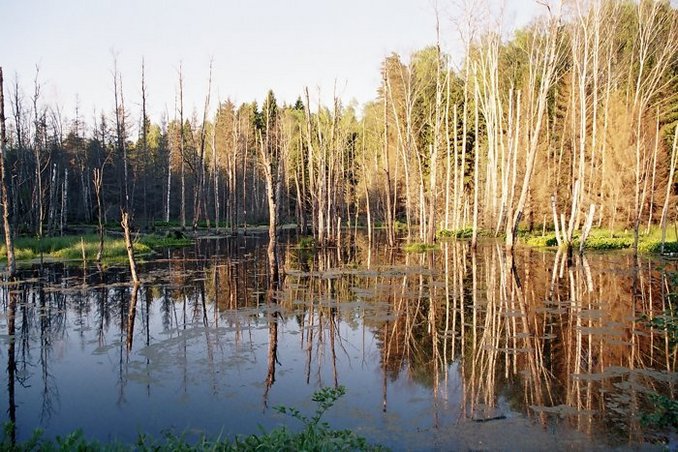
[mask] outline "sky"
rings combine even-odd
[[[60,105],[67,117],[73,117],[77,102],[82,117],[90,121],[95,112],[113,110],[113,61],[115,56],[122,77],[126,107],[134,114],[139,111],[141,100],[140,75],[142,57],[145,62],[148,111],[155,122],[165,112],[173,118],[179,66],[183,67],[185,115],[201,114],[207,90],[209,63],[213,62],[212,103],[229,98],[236,102],[262,101],[270,88],[280,102],[293,103],[307,86],[312,97],[326,103],[336,94],[346,103],[353,101],[360,105],[376,97],[381,61],[394,51],[406,58],[415,51],[435,42],[436,0],[193,0],[189,1],[161,0],[0,0],[0,58],[8,96],[17,78],[26,103],[31,98],[37,64],[42,101]],[[438,0],[442,47],[459,59],[461,54],[456,25],[458,4],[468,0]],[[534,0],[505,0],[504,27],[522,26],[541,9]],[[490,9],[500,9],[493,0],[486,0],[493,4]]]

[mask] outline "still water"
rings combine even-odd
[[[550,449],[635,446],[661,441],[676,445],[670,427],[655,427],[646,420],[657,408],[657,396],[675,400],[677,354],[669,330],[648,321],[676,308],[676,263],[617,253],[568,257],[552,252],[518,249],[511,257],[495,242],[484,243],[473,253],[466,242],[443,242],[439,251],[411,255],[358,236],[348,247],[314,252],[297,248],[295,238],[285,239],[280,247],[280,278],[269,280],[265,236],[200,239],[191,247],[169,250],[141,265],[142,287],[134,293],[126,268],[51,264],[22,270],[20,284],[3,285],[0,304],[0,357],[3,361],[0,422],[15,421],[18,440],[29,438],[37,426],[50,438],[81,428],[90,439],[133,441],[141,431],[158,437],[168,430],[192,438],[204,433],[211,437],[253,433],[279,425],[300,426],[271,408],[284,404],[312,414],[311,393],[323,386],[344,385],[347,392],[324,418],[335,428],[350,428],[369,439],[396,449]]]

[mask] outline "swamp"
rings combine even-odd
[[[3,362],[2,418],[14,422],[16,441],[26,441],[38,426],[49,439],[81,428],[88,439],[131,442],[141,433],[159,436],[171,431],[191,441],[201,436],[227,438],[269,430],[283,423],[298,429],[273,407],[295,407],[304,413],[312,410],[311,394],[319,388],[345,386],[346,393],[323,418],[333,427],[350,429],[370,442],[395,449],[563,449],[675,447],[676,335],[675,309],[678,272],[676,261],[623,252],[574,254],[520,247],[507,254],[502,244],[487,238],[473,251],[468,241],[442,241],[438,249],[414,254],[387,247],[382,233],[371,244],[360,231],[341,247],[312,249],[288,230],[279,240],[279,277],[270,278],[264,234],[199,238],[193,245],[166,249],[138,265],[142,284],[135,290],[126,265],[101,266],[68,262],[22,265],[14,282],[4,281],[0,306],[0,358]]]
[[[397,450],[541,450],[678,449],[677,359],[678,355],[678,10],[676,1],[658,0],[439,0],[192,2],[62,2],[1,2],[0,54],[0,374],[0,450],[319,450],[387,448]]]

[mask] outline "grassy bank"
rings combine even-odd
[[[19,237],[15,242],[15,254],[17,261],[28,261],[38,259],[42,257],[49,260],[82,260],[84,247],[85,258],[89,261],[95,260],[99,246],[99,238],[96,234],[53,237],[45,237],[40,240],[33,237]],[[174,246],[183,246],[191,244],[192,240],[181,237],[168,237],[152,234],[139,236],[134,245],[135,253],[141,256],[146,255],[157,249]],[[104,249],[102,260],[108,262],[119,260],[123,260],[127,258],[125,243],[123,238],[106,235],[104,242]],[[6,262],[6,249],[4,243],[0,248],[0,260]]]
[[[632,249],[634,242],[633,232],[629,230],[623,231],[615,231],[604,229],[593,229],[585,243],[584,248],[588,250],[596,250],[600,251],[611,250]],[[661,252],[661,232],[657,227],[651,230],[646,234],[640,234],[639,238],[638,247],[639,252],[657,254]],[[534,247],[557,247],[558,245],[554,232],[549,232],[545,234],[533,235],[526,234],[520,238],[524,244]],[[678,242],[674,231],[667,231],[667,235],[664,250],[665,253],[678,253]],[[575,235],[573,242],[574,248],[578,249],[580,245],[580,239],[579,235]]]
[[[588,250],[616,250],[629,249],[633,247],[634,239],[632,230],[622,230],[618,231],[605,229],[593,229],[587,239],[584,248]],[[555,232],[549,231],[545,233],[537,232],[530,233],[526,231],[519,231],[519,242],[531,247],[545,248],[558,247]],[[653,227],[649,232],[639,234],[639,252],[657,254],[661,252],[661,230],[657,227]],[[459,230],[442,230],[438,232],[438,237],[443,239],[448,238],[467,239],[472,237],[472,228],[464,228]],[[678,253],[678,238],[674,229],[670,228],[667,233],[664,252],[669,254]],[[478,237],[493,237],[493,232],[485,230],[478,230]],[[575,234],[573,245],[577,250],[580,246],[579,235]],[[499,235],[498,239],[503,239],[503,235]]]

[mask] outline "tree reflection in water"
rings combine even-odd
[[[306,396],[298,388],[347,385],[347,401],[366,414],[375,406],[386,421],[392,415],[403,416],[403,430],[413,419],[426,429],[446,429],[462,423],[524,416],[544,425],[560,424],[592,436],[606,435],[615,444],[661,438],[666,432],[654,432],[641,422],[641,414],[652,409],[648,396],[655,393],[674,399],[677,355],[665,329],[651,326],[640,317],[652,318],[672,309],[670,294],[675,291],[675,265],[618,253],[574,256],[518,249],[512,256],[492,242],[473,251],[466,242],[443,242],[440,251],[409,255],[358,235],[348,247],[310,250],[281,243],[277,261],[271,261],[265,242],[255,237],[200,242],[194,249],[172,250],[164,259],[142,265],[142,287],[130,288],[125,268],[101,269],[46,265],[37,278],[25,271],[17,284],[4,285],[0,335],[7,335],[7,420],[28,419],[16,432],[24,438],[39,424],[50,430],[50,419],[71,415],[60,403],[60,392],[75,394],[65,364],[75,359],[83,378],[101,378],[100,366],[115,362],[118,411],[137,410],[145,397],[147,406],[164,403],[170,393],[188,413],[212,402],[215,410],[225,403],[251,411],[254,393],[263,394],[263,403],[301,400]],[[342,420],[348,427],[364,421],[348,414]],[[252,425],[266,421],[261,413],[252,418]],[[419,409],[407,418],[405,406]],[[162,428],[177,425],[169,416]],[[103,381],[95,390],[111,391]]]

